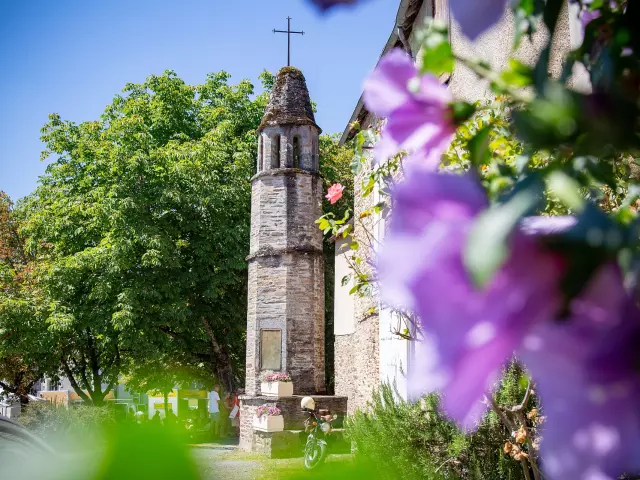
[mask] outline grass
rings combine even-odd
[[[353,455],[330,455],[324,464],[317,468],[310,471],[305,469],[302,458],[275,460],[263,460],[263,465],[258,478],[261,480],[276,480],[285,479],[289,480],[302,479],[323,479],[330,478],[334,479],[347,478],[361,478],[355,475],[357,470]]]
[[[214,470],[223,471],[228,474],[237,473],[241,479],[245,477],[260,480],[291,480],[324,479],[328,478],[337,479],[342,478],[352,480],[356,478],[362,478],[360,470],[356,467],[354,455],[329,455],[324,464],[311,471],[305,470],[302,458],[282,459],[269,459],[261,455],[237,450],[218,454],[212,466]]]

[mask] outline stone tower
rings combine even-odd
[[[319,163],[318,137],[321,131],[315,120],[304,76],[296,68],[286,67],[279,71],[260,127],[257,166],[257,173],[252,180],[250,253],[247,258],[249,274],[247,334],[246,394],[252,396],[260,395],[260,373],[265,370],[288,372],[292,377],[295,395],[306,394],[321,394],[325,392],[324,336],[324,279],[322,235],[314,222],[321,215],[322,183],[318,173]]]

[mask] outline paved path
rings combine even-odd
[[[323,479],[332,477],[332,467],[343,465],[350,463],[351,455],[329,455],[325,465],[312,472],[308,472],[304,470],[302,458],[284,459],[268,459],[260,455],[243,452],[232,442],[192,445],[192,452],[201,469],[203,480],[277,480],[295,478]],[[343,476],[339,478],[358,478]]]
[[[251,480],[259,478],[263,466],[264,460],[258,457],[254,457],[250,455],[245,455],[237,448],[237,441],[224,441],[222,442],[191,445],[192,451],[197,461],[201,466],[203,474],[203,480]]]

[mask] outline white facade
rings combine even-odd
[[[350,278],[343,286],[342,282],[344,277],[350,275],[352,271],[349,266],[349,258],[352,252],[348,239],[344,239],[340,237],[335,240],[335,262],[334,267],[335,277],[334,300],[334,335],[346,335],[354,333],[355,329],[355,323],[354,300],[353,296],[349,293],[355,282]]]

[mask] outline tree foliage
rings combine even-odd
[[[55,346],[48,335],[45,320],[49,311],[47,302],[37,284],[38,273],[35,260],[26,250],[22,239],[19,234],[17,223],[13,217],[13,204],[6,194],[0,190],[0,386],[5,393],[18,395],[24,404],[28,401],[27,395],[38,380],[54,368],[57,362]]]
[[[211,73],[202,85],[188,85],[171,70],[160,75],[152,75],[140,84],[127,84],[121,95],[116,95],[98,120],[76,124],[53,114],[42,130],[43,157],[54,157],[35,192],[23,199],[11,216],[15,231],[29,256],[37,260],[38,288],[47,304],[38,324],[53,345],[58,359],[57,368],[48,368],[67,376],[77,393],[86,401],[100,405],[122,375],[129,373],[139,387],[171,382],[188,371],[190,378],[216,378],[228,390],[241,383],[244,375],[247,271],[245,259],[249,245],[251,176],[255,173],[256,134],[274,77],[265,71],[261,76],[263,92],[257,95],[247,79],[231,86],[227,72]],[[321,137],[321,168],[328,182],[345,174],[349,159],[335,137]],[[163,367],[153,371],[154,363]]]
[[[247,80],[231,86],[226,72],[209,75],[204,85],[188,86],[171,71],[137,84],[127,84],[122,95],[116,96],[99,120],[77,124],[52,115],[43,129],[44,156],[55,155],[36,191],[20,204],[19,215],[29,251],[41,259],[44,271],[42,285],[51,301],[50,331],[60,332],[61,368],[84,399],[100,404],[130,359],[144,359],[149,351],[190,353],[192,363],[202,363],[230,389],[242,376],[246,281],[244,256],[248,250],[249,198],[255,148],[254,130],[259,123],[266,100],[266,93],[254,98],[254,88]]]

